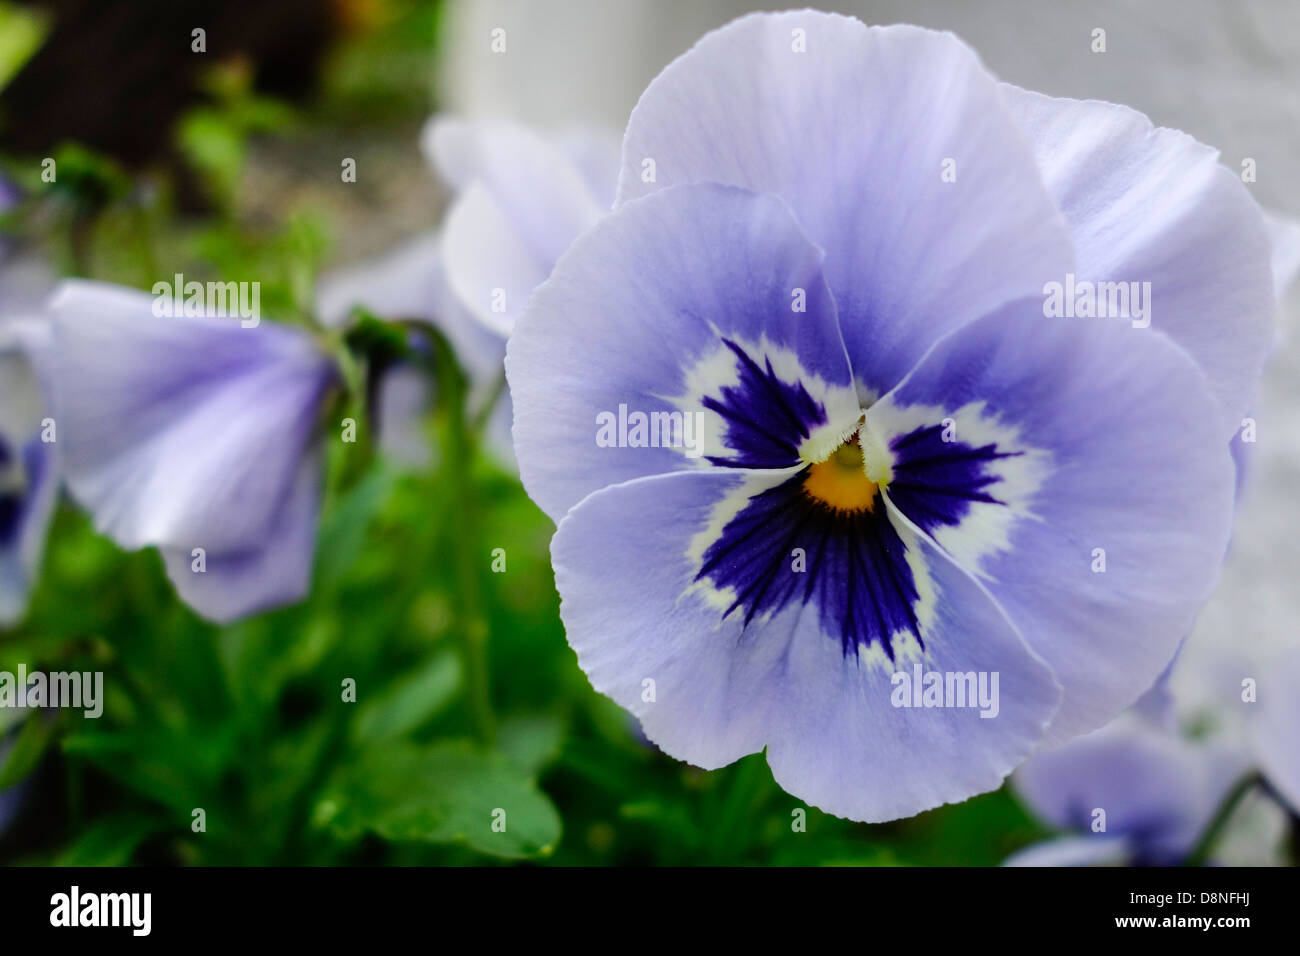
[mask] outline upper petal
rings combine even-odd
[[[333,362],[304,332],[266,322],[246,329],[232,319],[154,317],[150,295],[101,283],[66,282],[51,307],[56,321],[56,375],[59,439],[70,492],[93,514],[98,529],[129,549],[153,544],[220,553],[258,547],[267,537],[287,499],[319,423],[323,398],[337,379]]]
[[[449,212],[444,231],[444,258],[451,287],[476,317],[498,332],[508,333],[533,287],[543,280],[570,243],[608,208],[607,202],[593,194],[579,168],[554,144],[524,125],[500,120],[471,121],[447,116],[434,116],[421,134],[424,151],[445,182],[459,194]]]
[[[619,199],[625,201],[674,184],[713,180],[777,194],[788,202],[811,238],[826,250],[826,270],[855,372],[868,395],[879,395],[896,383],[936,338],[1016,297],[1040,292],[1044,281],[1067,270],[1072,260],[1068,235],[1039,175],[1029,145],[974,52],[953,36],[909,26],[867,27],[855,19],[812,11],[749,15],[707,35],[651,82],[631,116],[624,143]]]
[[[1074,237],[1079,280],[1149,283],[1147,322],[1180,344],[1201,366],[1222,409],[1218,417],[1225,442],[1240,426],[1249,412],[1272,336],[1274,300],[1270,267],[1271,245],[1260,210],[1237,175],[1218,163],[1218,153],[1182,132],[1153,126],[1146,116],[1127,107],[1101,102],[1054,98],[1005,85],[1005,99],[1032,141],[1042,174]]]
[[[782,201],[725,186],[683,186],[626,204],[583,236],[538,290],[510,340],[506,364],[515,410],[515,441],[522,477],[530,494],[557,521],[578,500],[598,488],[629,478],[700,466],[709,460],[760,467],[784,467],[798,463],[803,444],[830,441],[829,452],[860,415],[833,303],[821,275],[821,252],[807,239]],[[659,425],[692,429],[674,440],[661,440]]]

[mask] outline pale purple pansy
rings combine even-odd
[[[1300,692],[1300,645],[1293,645],[1277,652],[1261,679],[1259,702],[1260,713],[1250,726],[1249,731],[1261,769],[1274,789],[1289,805],[1293,813],[1300,815]]]
[[[300,600],[309,589],[322,484],[324,405],[340,380],[335,362],[306,330],[263,321],[249,328],[239,318],[156,316],[150,294],[101,283],[71,280],[60,287],[49,308],[55,325],[54,371],[60,446],[66,483],[72,496],[92,515],[96,528],[127,550],[156,546],[180,598],[204,617],[221,623]]]
[[[1036,755],[1019,768],[1011,778],[1016,792],[1037,817],[1066,834],[1021,850],[1005,862],[1012,866],[1131,865],[1176,865],[1186,862],[1198,845],[1234,787],[1249,767],[1245,755],[1225,741],[1187,739],[1135,712],[1127,712],[1103,728]]]
[[[454,194],[443,223],[443,263],[448,285],[468,312],[503,338],[508,335],[534,288],[548,277],[554,265],[575,238],[610,210],[618,169],[617,141],[597,131],[574,131],[548,136],[521,124],[503,120],[472,120],[440,115],[429,120],[421,137],[424,154],[444,183]]]
[[[42,562],[47,530],[58,496],[57,434],[50,429],[51,388],[48,373],[50,327],[39,316],[39,305],[54,281],[47,264],[12,241],[0,239],[0,628],[14,625],[24,614]],[[13,187],[0,178],[0,213],[13,207],[20,197]]]
[[[1019,850],[1005,861],[1008,866],[1175,865],[1192,862],[1226,865],[1277,865],[1286,861],[1287,810],[1277,799],[1281,791],[1277,777],[1270,776],[1271,787],[1258,787],[1257,771],[1269,772],[1268,747],[1253,748],[1234,725],[1198,720],[1194,729],[1180,722],[1187,684],[1171,679],[1185,668],[1186,644],[1159,680],[1135,705],[1104,728],[1033,756],[1012,775],[1013,789],[1031,812],[1063,834]],[[1274,740],[1288,743],[1277,755],[1293,753],[1294,714],[1284,715],[1292,695],[1277,691],[1293,686],[1297,675],[1282,669],[1268,687],[1280,711],[1260,715],[1265,718],[1252,726]]]
[[[894,819],[994,788],[1032,751],[1100,728],[1137,699],[1168,663],[1214,584],[1232,524],[1234,471],[1227,444],[1254,396],[1274,311],[1267,230],[1256,204],[1209,149],[1119,106],[1043,98],[998,83],[957,37],[907,26],[870,28],[848,17],[803,11],[747,16],[705,37],[652,81],[628,122],[617,208],[576,241],[518,319],[506,355],[521,476],[530,494],[559,525],[552,549],[567,635],[593,685],[638,716],[648,737],[670,755],[712,769],[764,748],[777,781],[793,794],[833,814],[868,821]],[[1150,283],[1145,307],[1103,317],[1051,316],[1046,296],[1053,283]]]
[[[329,328],[343,327],[358,307],[387,321],[413,320],[435,326],[448,339],[469,381],[468,405],[477,414],[490,402],[495,401],[487,427],[487,441],[494,454],[503,461],[513,461],[509,432],[510,410],[508,399],[497,399],[495,383],[500,379],[505,343],[500,335],[477,321],[449,288],[443,264],[443,237],[438,231],[413,237],[382,255],[323,275],[318,283],[315,308],[319,320]],[[399,464],[420,469],[432,463],[433,451],[423,421],[434,401],[434,384],[425,371],[401,363],[382,374],[377,387],[375,427],[379,452]]]
[[[50,328],[38,318],[0,318],[0,627],[10,626],[21,620],[41,569],[48,529],[58,498],[59,468],[56,426],[50,413],[52,389],[48,374]]]
[[[0,788],[0,838],[4,835],[20,812],[30,783],[25,780],[5,788]],[[0,767],[4,766],[12,753],[23,722],[26,718],[27,712],[12,710],[0,710]]]

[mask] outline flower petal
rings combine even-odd
[[[448,185],[459,193],[448,214],[444,228],[444,253],[449,283],[468,309],[489,327],[506,335],[522,310],[532,289],[544,279],[566,248],[607,209],[606,204],[592,193],[579,170],[558,148],[525,126],[505,121],[469,121],[437,115],[427,124],[422,137],[425,153]]]
[[[323,399],[337,376],[332,361],[301,331],[266,323],[248,329],[231,319],[154,317],[149,295],[94,282],[67,282],[51,307],[56,319],[59,442],[70,492],[93,514],[97,528],[127,549],[155,545],[184,548],[203,547],[212,554],[261,548],[284,507],[316,429]]]
[[[451,205],[444,223],[447,274],[450,287],[467,309],[487,328],[503,337],[511,332],[532,291],[547,278],[554,263],[535,252],[524,240],[508,212],[484,185],[474,182]]]
[[[1016,790],[1039,817],[1060,828],[1092,832],[1101,825],[1107,838],[1127,837],[1140,863],[1169,865],[1181,862],[1194,846],[1226,795],[1246,768],[1246,761],[1231,748],[1211,742],[1191,742],[1150,726],[1127,713],[1109,726],[1032,757],[1011,777]]]
[[[379,452],[394,462],[410,468],[421,469],[429,467],[435,461],[435,451],[426,420],[436,400],[436,391],[429,376],[425,371],[407,363],[400,363],[386,369],[379,383],[376,396],[375,427]]]
[[[852,18],[806,10],[779,14],[751,14],[707,35],[651,82],[632,114],[624,142],[619,200],[626,201],[673,184],[714,181],[781,195],[827,256],[825,266],[851,360],[867,398],[892,388],[940,335],[1017,297],[1039,293],[1045,281],[1067,271],[1072,260],[1068,235],[1037,171],[1029,145],[1003,102],[998,85],[971,50],[954,36],[909,26],[869,27]]]
[[[1260,678],[1258,711],[1251,725],[1251,730],[1262,768],[1273,787],[1289,801],[1292,808],[1300,810],[1300,695],[1296,692],[1300,685],[1300,647],[1293,646],[1275,655],[1268,670]]]
[[[583,236],[539,289],[509,343],[506,365],[515,407],[515,437],[522,478],[531,495],[555,520],[589,492],[632,477],[697,467],[708,461],[754,467],[788,467],[816,445],[827,454],[855,427],[860,413],[831,298],[820,273],[821,257],[779,199],[728,187],[707,185],[674,188],[623,206]],[[653,416],[676,415],[676,426],[695,428],[677,441],[660,441]],[[634,415],[650,426],[637,431]]]
[[[393,321],[411,319],[424,321],[442,331],[453,344],[459,360],[477,387],[486,387],[500,376],[505,344],[501,335],[483,326],[457,298],[449,287],[442,255],[443,239],[437,232],[416,236],[379,257],[323,276],[317,289],[316,308],[323,325],[342,327],[354,308],[360,307],[380,317]]]
[[[998,673],[996,716],[984,718],[977,707],[899,707],[895,669],[875,647],[846,653],[839,634],[826,631],[818,620],[831,591],[744,622],[742,615],[728,614],[700,584],[701,539],[716,535],[721,511],[790,479],[798,469],[773,472],[713,469],[642,478],[598,491],[574,508],[559,526],[552,549],[567,636],[594,687],[637,715],[647,736],[670,755],[712,769],[766,746],[774,775],[786,790],[830,813],[873,822],[901,817],[996,787],[1039,737],[1060,696],[1056,683],[979,586],[904,522],[894,525],[909,564],[925,583],[917,606],[924,653],[915,648],[897,665],[911,677],[913,667],[945,675]],[[842,575],[839,589],[871,586],[866,576]],[[795,564],[785,564],[783,573],[799,573]]]
[[[1094,836],[1067,836],[1034,844],[1015,853],[1004,861],[1003,866],[1026,867],[1045,867],[1123,865],[1129,861],[1132,851],[1131,841],[1126,838],[1099,834]]]
[[[1233,509],[1233,465],[1217,428],[1218,410],[1195,363],[1160,334],[1101,319],[1044,319],[1039,300],[1024,300],[957,331],[939,343],[900,386],[867,411],[864,431],[874,437],[891,478],[885,495],[969,571],[977,575],[1061,680],[1066,698],[1051,730],[1058,741],[1097,728],[1135,700],[1165,668],[1213,587],[1226,548]]]
[[[1265,213],[1265,221],[1272,247],[1272,266],[1275,296],[1280,301],[1285,299],[1300,273],[1300,221],[1273,213]]]
[[[192,548],[182,547],[162,548],[165,568],[181,599],[206,619],[223,624],[265,610],[295,603],[305,597],[309,590],[316,539],[322,469],[321,455],[317,452],[304,455],[288,497],[276,513],[262,545],[244,551],[204,554],[201,566]]]
[[[604,207],[612,207],[616,199],[618,179],[621,157],[621,137],[619,131],[603,127],[581,126],[568,128],[556,137],[556,146],[571,162],[582,177],[593,197]]]
[[[48,417],[50,385],[45,375],[50,335],[48,323],[37,320],[19,320],[0,323],[0,626],[10,626],[22,618],[44,556],[47,531],[58,499],[59,473],[57,443],[44,441],[43,421]]]
[[[1217,162],[1218,152],[1175,130],[1154,127],[1144,115],[1126,107],[1100,102],[1054,98],[1004,85],[1004,97],[1033,142],[1041,171],[1074,236],[1078,280],[1151,283],[1148,299],[1150,326],[1170,336],[1200,364],[1222,409],[1218,417],[1225,442],[1238,429],[1253,400],[1273,332],[1274,300],[1270,267],[1271,247],[1260,210],[1238,177]]]
[[[54,446],[42,442],[39,436],[30,437],[23,445],[11,448],[0,434],[0,475],[15,464],[9,458],[21,459],[24,486],[21,492],[0,491],[0,626],[9,626],[21,620],[37,579],[45,550],[47,532],[57,502],[59,482]]]
[[[431,232],[418,235],[400,244],[392,250],[374,259],[325,274],[317,285],[316,312],[322,324],[331,327],[342,327],[353,308],[362,307],[378,316],[392,319],[417,318],[432,321],[436,316],[446,289],[442,278],[441,239],[438,233]]]

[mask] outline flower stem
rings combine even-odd
[[[476,437],[468,422],[468,382],[455,358],[449,342],[444,339],[436,343],[435,356],[439,393],[443,400],[446,424],[445,452],[443,466],[447,486],[452,544],[460,553],[454,562],[455,590],[453,601],[455,628],[461,642],[467,671],[469,703],[476,736],[481,744],[490,747],[495,737],[495,720],[491,703],[488,657],[488,626],[481,613],[482,593],[479,566],[475,560],[480,539],[478,524],[478,506],[471,469],[476,453]]]
[[[1259,772],[1252,772],[1243,777],[1225,797],[1214,817],[1203,833],[1197,844],[1185,861],[1186,866],[1200,866],[1206,863],[1211,852],[1221,837],[1228,822],[1246,795],[1263,781]]]

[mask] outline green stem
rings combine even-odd
[[[491,390],[482,405],[473,417],[472,426],[473,433],[477,435],[482,433],[506,389],[507,384],[504,368],[494,381]]]
[[[481,539],[478,523],[478,504],[471,472],[476,452],[476,435],[469,426],[467,402],[468,384],[447,341],[439,341],[434,351],[439,391],[443,398],[447,425],[443,466],[449,493],[451,542],[460,557],[454,562],[456,586],[453,602],[456,632],[461,642],[467,670],[469,701],[476,736],[483,746],[490,746],[495,737],[495,720],[491,703],[488,657],[488,627],[481,614],[482,592],[477,550]]]
[[[1241,779],[1224,799],[1214,817],[1203,833],[1196,846],[1185,861],[1186,866],[1200,866],[1206,863],[1211,852],[1220,838],[1229,820],[1246,795],[1263,781],[1259,772],[1252,772]]]
[[[478,430],[496,400],[495,394],[483,413],[470,420],[468,381],[449,340],[435,327],[414,322],[420,333],[430,344],[430,348],[414,348],[411,343],[411,322],[387,322],[363,314],[344,338],[349,351],[366,356],[370,375],[395,361],[409,361],[431,372],[439,394],[435,413],[442,424],[443,450],[440,472],[446,494],[450,551],[460,556],[454,561],[455,587],[453,602],[454,627],[461,644],[467,672],[469,703],[475,735],[485,747],[495,739],[495,720],[491,703],[488,657],[488,627],[482,613],[481,555],[476,553],[481,541],[476,489],[471,470],[476,459]],[[503,375],[496,394],[505,388]]]

